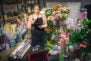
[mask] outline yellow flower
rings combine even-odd
[[[53,6],[53,10],[57,11],[61,11],[62,7],[62,5],[60,4],[55,5]]]

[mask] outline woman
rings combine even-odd
[[[47,26],[47,22],[46,17],[45,15],[40,15],[40,9],[38,4],[35,4],[33,8],[33,14],[29,16],[28,25],[27,23],[27,27],[30,31],[31,28],[33,28],[32,33],[32,47],[36,47],[38,45],[42,48],[44,48],[45,40],[45,36],[46,38],[44,28],[48,27]]]

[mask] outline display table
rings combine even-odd
[[[17,61],[17,59],[20,60],[22,60],[23,57],[27,55],[25,55],[29,49],[31,45],[30,46],[31,40],[28,40],[26,41],[21,42],[21,43],[10,55],[8,61],[13,61],[13,60]]]
[[[16,44],[17,45],[13,47],[8,50],[6,50],[6,49],[0,52],[0,57],[1,55],[0,61],[10,61],[8,59],[10,58],[12,53],[14,54],[16,49],[24,42],[27,42],[27,39],[24,39],[23,41]],[[25,48],[22,53],[19,57],[21,60],[23,58],[26,53],[29,49],[31,45],[29,43]],[[15,58],[15,54],[14,57],[11,58]]]
[[[21,58],[23,58],[26,52],[29,50],[30,46],[31,45],[27,46],[27,47],[20,57]]]
[[[30,48],[30,45],[27,46],[27,47],[21,55],[20,57],[10,57],[9,56],[8,61],[21,61],[26,59],[25,55],[26,57],[26,54]]]

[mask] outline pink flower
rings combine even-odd
[[[63,46],[65,45],[65,39],[63,42],[62,40],[60,44]]]
[[[72,36],[71,35],[70,31],[69,33],[68,31],[68,37]]]
[[[81,20],[85,19],[85,18],[87,14],[85,12],[81,12],[80,14],[79,12],[78,18]]]
[[[59,38],[61,38],[66,35],[66,32],[62,32],[58,37]]]
[[[66,35],[66,32],[61,33],[64,35]]]

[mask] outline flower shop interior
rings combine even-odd
[[[0,61],[91,61],[91,28],[90,30],[91,26],[91,0],[0,0]],[[46,33],[45,39],[46,37],[45,45],[44,49],[39,49],[41,48],[38,44],[34,49],[30,49],[32,48],[31,44],[32,42],[31,37],[32,39],[31,31],[27,31],[27,27],[26,26],[28,22],[29,17],[33,11],[33,5],[37,3],[40,7],[40,13],[38,13],[42,16],[45,15],[46,17],[47,27],[43,29]]]

